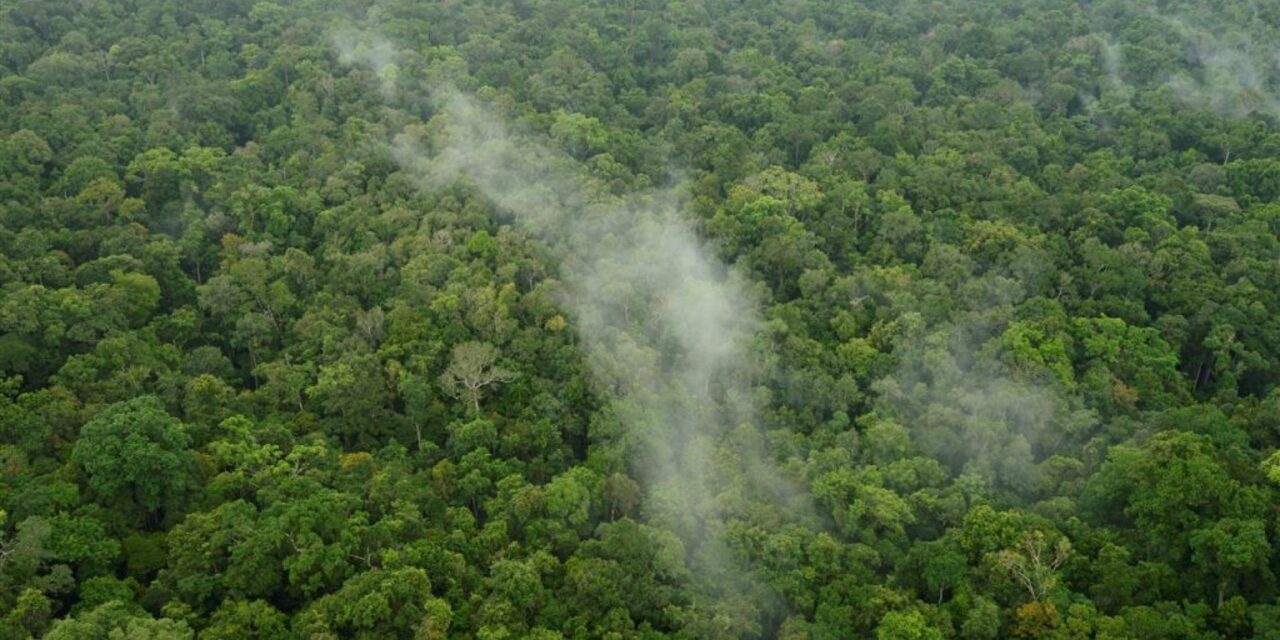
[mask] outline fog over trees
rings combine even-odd
[[[1280,2],[1001,0],[990,2],[857,1],[349,0],[0,0],[0,639],[646,639],[1263,639],[1280,637],[1280,31]]]

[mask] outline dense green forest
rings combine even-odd
[[[1280,638],[1280,53],[1280,1],[557,0],[0,0],[0,639],[463,638],[1110,639]]]

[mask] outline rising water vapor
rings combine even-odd
[[[358,65],[371,69],[378,77],[380,91],[385,100],[395,96],[397,88],[398,68],[393,61],[395,49],[389,41],[348,28],[339,30],[332,35],[332,41],[342,63],[349,65]]]
[[[1272,90],[1272,81],[1280,67],[1273,45],[1260,46],[1242,32],[1218,32],[1196,27],[1180,19],[1166,18],[1165,22],[1183,37],[1187,45],[1187,57],[1194,66],[1194,72],[1184,72],[1174,75],[1167,84],[1179,98],[1190,105],[1211,110],[1220,115],[1231,117],[1244,117],[1254,112],[1280,116],[1280,100]]]
[[[1257,113],[1280,118],[1280,54],[1272,43],[1260,41],[1243,28],[1201,24],[1184,16],[1163,15],[1152,10],[1144,13],[1147,18],[1158,23],[1163,30],[1173,35],[1182,51],[1177,61],[1179,68],[1165,75],[1161,83],[1178,101],[1193,108],[1211,111],[1222,117],[1241,118]],[[1128,62],[1125,58],[1122,43],[1111,34],[1099,33],[1098,37],[1104,77],[1104,92],[1127,102],[1133,97],[1133,89],[1125,80]]]
[[[523,227],[545,238],[564,258],[560,274],[565,286],[562,303],[568,307],[594,370],[623,400],[619,416],[650,450],[651,479],[658,494],[682,501],[695,514],[714,511],[707,484],[706,440],[752,417],[746,399],[742,342],[755,328],[754,302],[744,283],[724,268],[701,244],[683,213],[683,203],[674,191],[655,191],[623,197],[610,196],[591,182],[568,156],[513,133],[470,98],[456,92],[444,92],[436,98],[440,109],[432,123],[442,124],[443,143],[430,155],[424,142],[402,134],[394,144],[398,161],[438,188],[463,179]]]
[[[393,140],[394,158],[428,190],[468,184],[519,227],[543,239],[560,257],[561,304],[568,311],[599,386],[631,445],[630,469],[646,486],[645,515],[647,522],[681,536],[694,574],[719,591],[755,589],[721,544],[726,493],[747,492],[779,506],[796,496],[765,460],[754,434],[754,376],[746,345],[758,328],[757,302],[745,281],[721,263],[695,233],[680,189],[652,190],[620,196],[611,194],[566,154],[505,123],[474,98],[449,88],[437,88],[429,100],[435,113],[426,127],[409,128]],[[392,64],[375,39],[347,38],[337,43],[345,59],[368,65],[383,80]]]

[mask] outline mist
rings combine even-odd
[[[646,523],[678,534],[685,546],[687,563],[713,608],[736,607],[735,619],[756,619],[763,600],[773,600],[728,553],[721,536],[734,497],[745,493],[786,510],[808,513],[807,502],[773,471],[756,431],[757,376],[748,347],[759,328],[758,302],[746,280],[720,262],[696,232],[680,187],[613,195],[570,156],[534,135],[514,129],[473,97],[450,87],[436,87],[426,101],[434,114],[425,126],[405,128],[392,142],[393,156],[425,189],[470,188],[518,228],[543,240],[559,256],[559,304],[567,311],[611,416],[624,427],[629,471],[646,488],[642,511]],[[384,96],[395,95],[394,52],[383,40],[348,35],[335,40],[343,59],[372,68],[382,83]]]
[[[1280,51],[1271,43],[1259,42],[1245,29],[1200,24],[1184,16],[1167,16],[1148,10],[1144,17],[1157,22],[1162,30],[1172,35],[1180,52],[1175,62],[1176,69],[1156,80],[1181,103],[1193,108],[1208,110],[1222,117],[1241,118],[1257,113],[1280,118],[1280,96],[1275,92],[1280,78]],[[1101,65],[1106,77],[1102,87],[1105,94],[1126,102],[1133,98],[1133,88],[1126,80],[1128,62],[1124,56],[1123,43],[1112,34],[1098,33]]]
[[[1033,500],[1044,487],[1039,462],[1053,454],[1068,441],[1079,438],[1096,426],[1097,416],[1073,402],[1061,384],[1043,371],[1016,371],[1002,358],[999,335],[1006,327],[1012,306],[997,306],[990,309],[960,312],[948,322],[920,333],[895,350],[899,360],[894,372],[874,384],[876,414],[906,426],[918,451],[945,464],[953,475],[980,479],[987,487]]]
[[[1253,113],[1280,115],[1280,101],[1271,90],[1272,80],[1278,68],[1277,53],[1273,45],[1260,46],[1246,33],[1235,31],[1222,32],[1195,26],[1180,18],[1163,18],[1164,22],[1184,39],[1186,46],[1186,58],[1194,71],[1177,73],[1166,84],[1180,100],[1193,106],[1211,110],[1220,115],[1230,117],[1243,117]]]
[[[684,213],[683,201],[674,189],[617,197],[609,195],[564,154],[514,133],[466,95],[449,90],[436,97],[439,110],[430,124],[444,135],[437,149],[429,153],[426,142],[406,133],[395,140],[395,158],[435,189],[460,181],[475,187],[497,209],[512,216],[517,225],[545,239],[561,256],[562,305],[566,307],[601,385],[623,399],[615,408],[621,420],[649,450],[646,465],[655,500],[676,503],[650,505],[655,513],[714,513],[707,476],[709,442],[733,426],[753,420],[747,397],[743,341],[757,328],[756,303],[743,282],[719,263],[698,239]]]
[[[393,61],[396,51],[389,41],[377,36],[372,36],[350,28],[344,28],[337,31],[331,35],[333,45],[339,54],[339,59],[343,64],[367,67],[377,75],[380,91],[384,99],[392,99],[397,93],[398,68]]]

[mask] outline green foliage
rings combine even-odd
[[[1280,15],[1271,3],[880,2],[381,2],[7,2],[0,11],[0,638],[973,638],[1280,638],[1280,519],[1280,139],[1273,51]],[[707,499],[673,495],[626,404],[631,395],[581,342],[581,296],[605,292],[629,303],[607,322],[625,350],[638,319],[663,310],[610,276],[578,291],[562,247],[498,211],[436,154],[449,122],[431,99],[455,86],[583,179],[581,211],[616,211],[615,202],[676,182],[690,227],[751,291],[760,321],[736,365],[677,402],[720,413],[727,428],[706,438],[678,423],[662,446],[709,462],[691,472]],[[405,157],[417,146],[431,156],[427,173]],[[528,167],[486,166],[499,177]]]
[[[448,630],[450,610],[447,604],[429,596],[431,586],[424,570],[416,568],[393,570],[372,570],[350,580],[334,593],[318,600],[306,611],[301,614],[296,623],[297,630],[304,635],[361,638],[414,638],[425,629]]]
[[[200,632],[200,637],[221,640],[231,640],[241,638],[252,640],[286,640],[291,637],[286,622],[286,617],[263,601],[253,601],[227,600],[210,616],[210,625]]]
[[[156,396],[141,396],[134,399],[114,404],[97,413],[82,429],[71,455],[71,461],[83,466],[88,478],[88,487],[106,504],[138,508],[151,513],[164,509],[179,509],[193,487],[194,462],[189,446],[190,439],[183,424],[168,414]]]
[[[909,612],[891,612],[886,614],[876,629],[876,640],[942,640],[943,634],[935,628],[930,627],[922,615],[914,610]]]
[[[148,640],[191,640],[196,636],[185,622],[163,619],[154,619],[141,612],[137,612],[119,601],[111,601],[82,614],[56,622],[45,637],[57,640],[118,640],[138,638]]]

